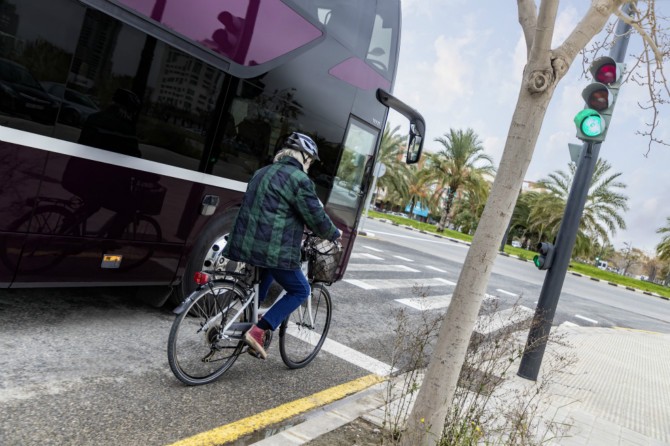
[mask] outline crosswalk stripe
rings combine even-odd
[[[354,252],[353,254],[352,252],[350,259],[366,259],[371,260],[369,259],[376,260],[384,260],[384,258],[382,257],[377,256],[373,254],[369,254],[366,252]]]
[[[421,311],[426,310],[431,310],[444,308],[448,307],[451,301],[452,294],[444,295],[432,296],[421,298],[412,298],[398,299],[395,301],[410,307]]]
[[[519,297],[519,295],[511,292],[506,291],[502,289],[497,289],[498,292],[508,295],[516,297]]]
[[[364,248],[374,251],[378,252],[382,252],[384,251],[370,246],[364,245],[363,246]]]
[[[364,259],[381,260],[385,260],[381,257],[379,257],[372,254],[364,253],[352,253],[350,257],[350,259]]]
[[[418,310],[434,310],[448,307],[451,301],[452,294],[447,295],[441,295],[416,298],[412,298],[396,299],[396,302],[403,304]],[[496,300],[496,297],[485,293],[485,299],[490,300]]]
[[[369,284],[367,282],[359,280],[351,279],[344,279],[343,281],[359,287],[367,290],[378,289],[375,285]]]
[[[395,265],[373,264],[352,264],[350,263],[347,267],[347,272],[356,271],[362,271],[385,272],[389,271],[394,272],[400,271],[413,272],[420,272],[420,270],[408,267],[404,265]]]
[[[433,266],[426,265],[426,268],[428,268],[435,271],[443,273],[446,273],[447,271],[441,269]]]
[[[369,279],[365,280],[345,279],[343,281],[362,288],[365,289],[383,289],[406,288],[410,288],[416,285],[425,286],[434,286],[455,285],[455,283],[441,278],[427,278],[423,279]]]
[[[394,255],[395,258],[405,261],[410,262],[414,262],[414,260],[403,257],[402,256]]]

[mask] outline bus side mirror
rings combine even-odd
[[[387,107],[395,110],[410,120],[410,129],[408,145],[408,150],[406,160],[407,164],[413,164],[418,162],[421,156],[423,145],[423,139],[425,135],[425,122],[421,114],[400,100],[381,88],[376,91],[377,98],[381,103]]]
[[[406,161],[407,164],[414,164],[418,162],[420,158],[422,153],[423,143],[423,135],[417,132],[417,127],[415,124],[411,124],[410,129],[407,154]]]

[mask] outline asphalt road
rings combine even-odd
[[[374,373],[387,373],[392,365],[403,367],[402,358],[393,359],[401,328],[422,326],[443,314],[458,277],[467,247],[383,223],[368,221],[365,228],[376,236],[358,237],[345,279],[331,287],[334,309],[328,344],[310,366],[300,370],[287,370],[280,358],[276,340],[268,351],[269,357],[264,362],[245,355],[216,383],[194,388],[184,386],[171,374],[166,357],[167,338],[173,318],[168,308],[155,309],[137,302],[131,289],[0,290],[0,366],[3,372],[0,382],[0,445],[165,445]],[[555,321],[597,326],[617,326],[670,333],[670,302],[568,275]],[[530,264],[499,256],[487,291],[489,312],[511,307],[515,302],[533,309],[544,275]],[[426,311],[417,310],[415,302],[430,302]],[[398,323],[401,313],[406,319]]]

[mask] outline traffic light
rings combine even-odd
[[[541,270],[546,270],[550,268],[553,262],[554,252],[554,245],[550,243],[546,242],[542,242],[537,244],[538,255],[535,255],[533,260],[536,267]]]
[[[574,119],[577,130],[577,138],[584,141],[602,142],[605,138],[609,125],[621,82],[624,65],[616,62],[611,57],[601,57],[593,62],[589,68],[594,81],[582,91],[582,96],[586,104],[584,109],[577,114]]]

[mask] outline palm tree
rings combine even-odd
[[[408,170],[407,185],[406,189],[407,193],[403,198],[405,202],[410,204],[409,216],[412,216],[415,206],[419,205],[420,207],[425,209],[429,207],[429,199],[431,191],[424,181],[421,179],[420,172],[415,166],[411,166]]]
[[[523,246],[528,246],[531,239],[539,240],[541,237],[535,230],[532,217],[532,211],[537,207],[538,201],[538,197],[541,193],[536,191],[530,190],[521,193],[515,206],[511,220],[509,237],[521,239]]]
[[[656,233],[665,234],[660,242],[656,248],[657,253],[660,259],[664,261],[670,260],[670,217],[667,218],[666,226],[660,228],[656,230]]]
[[[596,164],[583,212],[574,252],[576,254],[590,254],[593,243],[597,242],[603,245],[609,243],[609,236],[614,234],[617,229],[625,229],[626,225],[621,213],[628,210],[627,202],[628,197],[617,191],[628,186],[618,180],[622,173],[609,174],[611,166],[605,159],[599,159]],[[534,229],[544,228],[540,233],[545,233],[552,238],[557,234],[564,213],[567,200],[574,178],[576,167],[575,163],[569,163],[569,172],[555,171],[546,178],[541,180],[538,185],[548,191],[541,195],[531,213]]]
[[[465,190],[463,194],[457,198],[454,207],[454,215],[453,223],[458,227],[460,232],[467,234],[473,234],[479,223],[488,195],[488,189],[484,196],[476,191],[470,190]]]
[[[440,222],[437,227],[437,232],[442,232],[446,225],[456,195],[460,188],[479,192],[483,194],[487,187],[484,174],[494,174],[495,170],[491,157],[484,153],[484,149],[481,142],[471,128],[464,131],[451,129],[450,133],[434,140],[444,146],[437,154],[427,154],[427,168],[423,174],[423,181],[435,187],[433,198],[433,203],[439,207],[442,203],[446,194],[446,201],[442,210]]]
[[[660,234],[665,234],[662,239],[660,243],[657,245],[656,250],[660,260],[665,261],[670,260],[670,217],[667,218],[666,226],[659,228],[656,232]],[[667,286],[670,281],[670,271],[664,282],[664,285]]]
[[[401,126],[396,126],[391,131],[387,124],[382,136],[377,162],[383,162],[386,166],[386,173],[377,180],[377,188],[386,190],[387,196],[399,199],[407,197],[409,193],[407,180],[411,175],[407,166],[403,160],[403,156],[406,149],[405,144],[407,136],[396,134]],[[402,206],[407,203],[398,203]]]

